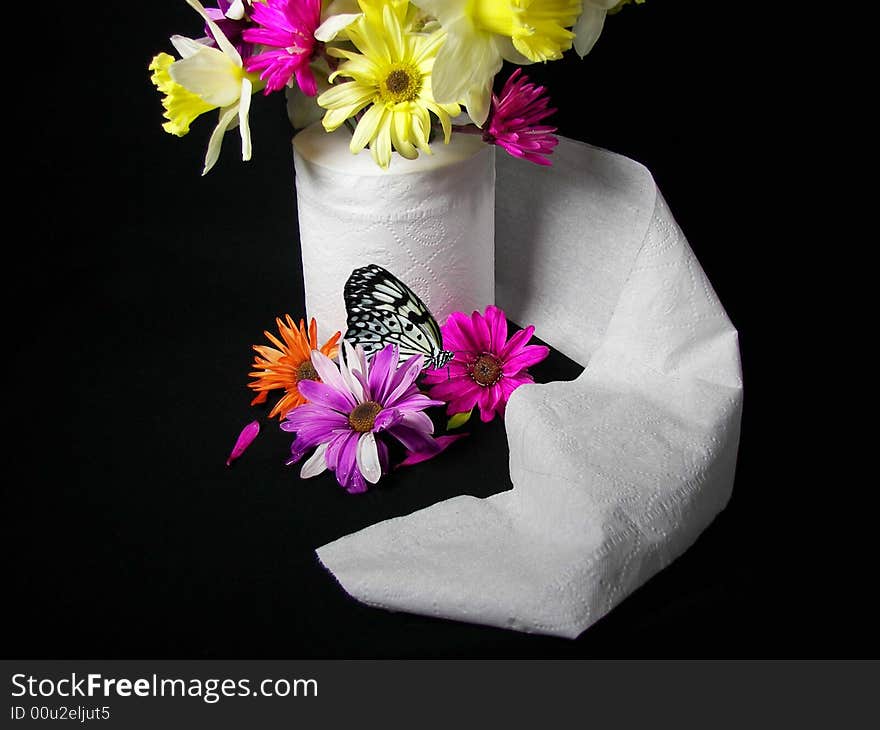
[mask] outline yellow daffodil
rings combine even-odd
[[[623,6],[632,2],[634,0],[583,0],[583,11],[573,29],[575,34],[574,47],[581,59],[588,54],[592,49],[602,32],[606,15],[615,13]],[[638,4],[642,4],[646,0],[635,0]]]
[[[166,132],[181,137],[189,132],[190,124],[200,115],[215,108],[200,97],[172,80],[169,71],[170,66],[175,62],[175,58],[165,52],[156,55],[149,66],[149,70],[153,71],[151,78],[154,84],[164,96],[162,102],[166,111],[164,116],[169,120],[163,124],[163,128]]]
[[[248,118],[251,96],[262,85],[257,76],[246,72],[243,67],[241,56],[197,0],[186,0],[204,19],[219,47],[215,48],[195,40],[176,35],[170,40],[182,58],[176,61],[168,54],[159,53],[149,66],[153,73],[152,80],[164,97],[165,116],[169,121],[162,126],[167,132],[181,136],[186,134],[192,121],[200,115],[213,109],[219,109],[219,121],[210,138],[202,174],[206,174],[214,165],[219,157],[223,135],[238,125],[242,142],[242,160],[251,159],[251,140]]]
[[[373,159],[384,169],[390,164],[392,149],[407,159],[417,158],[419,149],[430,155],[431,112],[440,120],[447,144],[451,134],[451,118],[461,113],[457,102],[438,104],[433,98],[431,76],[437,51],[443,42],[443,33],[439,31],[429,34],[406,31],[408,3],[404,0],[359,0],[361,15],[345,28],[346,36],[360,53],[330,46],[327,53],[344,60],[330,78],[331,82],[341,76],[352,80],[332,86],[318,97],[318,104],[327,110],[323,118],[324,128],[330,133],[363,110],[350,143],[350,150],[356,154],[369,144]]]
[[[413,0],[414,4],[437,19],[448,37],[438,53],[433,75],[435,98],[441,102],[464,99],[469,114],[476,124],[482,125],[487,117],[491,99],[492,81],[505,60],[518,64],[559,59],[571,46],[574,35],[569,29],[581,13],[582,0]]]

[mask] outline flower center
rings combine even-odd
[[[382,410],[382,406],[378,403],[374,401],[367,401],[357,406],[349,415],[348,420],[350,425],[355,432],[364,433],[370,431],[373,427],[377,415]]]
[[[417,98],[422,86],[422,77],[416,68],[408,64],[393,64],[384,79],[380,82],[379,89],[382,100],[387,103],[394,104],[413,100]]]
[[[310,360],[306,360],[297,367],[296,374],[296,378],[297,382],[304,380],[318,380],[318,374]]]
[[[476,383],[482,387],[487,387],[495,384],[503,377],[502,363],[499,359],[487,353],[482,353],[469,367],[469,372],[470,376]]]

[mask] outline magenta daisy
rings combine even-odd
[[[306,479],[329,469],[334,472],[338,483],[352,494],[367,491],[368,483],[375,484],[389,468],[389,448],[382,438],[386,434],[393,437],[414,455],[436,454],[446,446],[432,438],[433,424],[423,409],[444,404],[420,393],[415,381],[422,369],[423,358],[420,354],[400,363],[397,348],[389,344],[367,363],[363,350],[343,341],[344,356],[338,366],[320,351],[311,351],[312,364],[322,381],[300,381],[299,389],[309,402],[291,411],[281,425],[282,430],[296,433],[288,464],[297,463],[309,449],[316,449],[302,467],[301,476]]]
[[[522,384],[534,382],[527,368],[545,359],[550,351],[545,345],[527,345],[534,332],[534,326],[528,326],[507,339],[507,320],[503,311],[494,305],[486,307],[484,315],[475,310],[470,317],[461,312],[453,312],[441,329],[445,348],[455,352],[454,359],[441,369],[426,371],[424,383],[430,386],[428,396],[448,402],[447,414],[467,412],[479,405],[481,421],[490,422],[496,414],[503,417],[506,404],[514,390]]]
[[[314,33],[320,24],[321,0],[266,0],[253,4],[250,15],[253,22],[260,27],[247,29],[243,33],[244,40],[264,46],[263,52],[253,55],[246,63],[246,69],[250,72],[261,71],[260,78],[266,82],[265,94],[277,91],[289,85],[294,76],[299,87],[306,95],[313,96],[317,95],[317,84],[315,76],[309,65],[318,46]]]
[[[500,97],[493,94],[489,118],[484,126],[483,139],[488,143],[500,146],[513,156],[548,166],[552,164],[548,157],[559,142],[554,134],[556,127],[539,124],[547,117],[555,112],[556,108],[548,108],[549,99],[545,94],[545,88],[529,82],[527,76],[521,74],[521,69],[517,68],[504,85]]]

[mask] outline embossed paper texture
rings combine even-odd
[[[306,308],[309,317],[315,317],[322,332],[346,331],[346,313],[343,297],[344,284],[353,270],[370,263],[380,264],[417,291],[440,323],[453,311],[481,308],[494,300],[494,205],[495,183],[494,149],[472,135],[454,135],[451,145],[434,144],[435,154],[410,161],[395,156],[387,172],[378,167],[367,151],[353,157],[349,149],[350,135],[344,130],[328,135],[319,123],[297,134],[293,141]]]
[[[319,548],[318,557],[350,595],[367,604],[389,609],[574,638],[689,547],[729,500],[733,483],[740,426],[742,387],[737,334],[647,169],[628,159],[562,137],[551,168],[538,168],[504,156],[497,157],[496,218],[496,298],[514,322],[535,324],[541,337],[586,368],[575,381],[522,386],[511,398],[506,415],[512,488],[484,500],[462,495],[407,516],[382,522]]]

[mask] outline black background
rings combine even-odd
[[[529,69],[551,91],[560,133],[627,155],[648,166],[740,334],[746,394],[740,457],[732,501],[692,549],[574,642],[369,609],[350,600],[315,560],[314,548],[354,530],[464,492],[484,496],[508,487],[506,442],[500,421],[483,428],[430,464],[390,475],[381,488],[359,497],[347,496],[329,476],[305,482],[283,465],[289,438],[263,418],[264,432],[233,469],[223,464],[239,428],[263,411],[249,407],[248,374],[254,344],[280,313],[303,314],[289,124],[280,96],[255,97],[251,113],[254,160],[238,160],[236,135],[227,136],[219,164],[206,178],[199,175],[214,114],[199,120],[183,140],[163,133],[160,100],[146,67],[171,34],[199,35],[201,23],[183,1],[144,4],[96,3],[29,19],[40,35],[19,51],[15,80],[27,100],[10,115],[17,131],[6,140],[19,167],[9,217],[21,223],[7,271],[10,355],[6,497],[6,656],[24,658],[700,657],[859,655],[874,649],[854,637],[850,616],[838,617],[840,591],[805,589],[804,575],[834,584],[819,568],[821,531],[798,508],[809,501],[807,447],[790,446],[801,415],[789,407],[801,376],[781,366],[778,344],[798,300],[770,284],[790,243],[780,232],[788,207],[784,152],[794,139],[780,116],[794,83],[766,15],[745,17],[741,8],[698,0],[653,0],[610,17],[593,54]],[[575,377],[577,368],[557,355],[534,371],[538,380]]]

